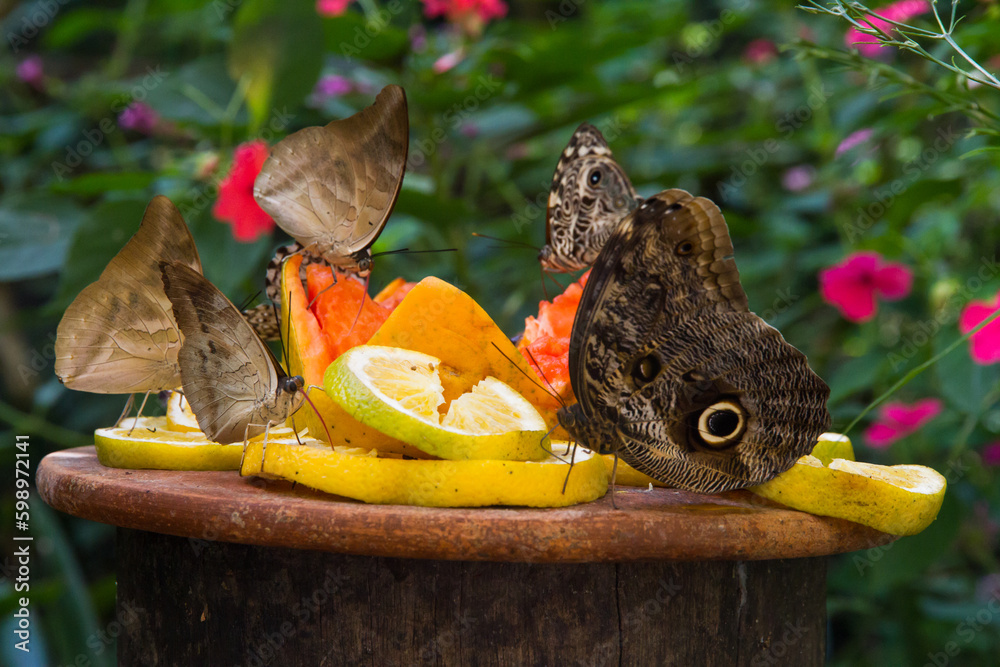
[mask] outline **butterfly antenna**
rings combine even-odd
[[[239,306],[238,310],[242,311],[247,309],[261,294],[263,290],[258,290],[257,292],[245,300],[241,306]]]
[[[139,417],[140,418],[145,405],[151,392],[147,391],[141,404],[140,405],[138,412],[129,431],[127,435],[131,436],[133,430],[138,422]]]
[[[550,437],[554,431],[559,427],[555,426],[550,429],[542,438],[540,442],[540,448],[551,456],[564,463],[568,463],[564,457],[569,453],[568,446],[567,448],[567,452],[561,456],[555,452],[551,445],[551,441]],[[549,446],[545,447],[545,440],[549,438]]]
[[[540,366],[535,359],[529,347],[525,347],[529,357],[534,367],[538,369],[539,374],[548,387],[550,391],[559,401],[562,407],[566,407],[566,403],[558,393],[554,389],[554,388],[548,380]]]
[[[505,358],[523,375],[546,393],[550,395],[558,401],[562,407],[566,407],[564,400],[552,389],[550,383],[548,389],[540,384],[537,379],[532,377],[528,374],[516,363],[509,357],[494,343],[491,343],[504,358]],[[542,377],[544,378],[544,373],[542,373]]]
[[[319,419],[325,431],[332,450],[333,448],[332,437],[325,421],[313,402],[308,395],[308,390],[314,388],[320,389],[322,391],[323,389],[316,385],[311,385],[302,390],[303,396]]]
[[[509,247],[518,247],[540,251],[541,249],[528,243],[514,240],[501,238],[473,232],[472,235],[476,237],[483,238],[499,242],[505,244]]]
[[[381,256],[397,254],[421,254],[428,253],[451,252],[456,252],[457,248],[434,249],[428,250],[411,250],[408,248],[401,248],[403,249],[390,250],[372,254],[371,257],[373,258]]]
[[[277,325],[280,348],[282,352],[282,360],[286,367],[286,373],[289,362],[289,350],[286,344],[283,333],[283,329],[276,305],[272,302],[271,306],[274,318]],[[291,292],[289,290],[287,297],[288,311],[291,315],[291,306],[290,302]]]

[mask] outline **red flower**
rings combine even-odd
[[[891,21],[904,22],[910,18],[923,14],[930,11],[930,4],[925,0],[901,0],[874,11],[880,16]],[[845,42],[848,47],[856,46],[865,57],[876,58],[886,47],[876,43],[877,36],[866,34],[853,27],[845,34]],[[873,17],[859,21],[887,34],[891,33],[894,28],[888,21]]]
[[[938,415],[942,409],[942,403],[939,399],[927,398],[908,405],[900,402],[888,403],[881,407],[879,411],[879,420],[868,427],[863,435],[867,444],[873,448],[882,449],[886,448],[899,439],[914,432]]]
[[[1000,362],[1000,319],[999,317],[979,331],[970,338],[970,352],[973,359],[976,363],[985,365]],[[959,325],[961,333],[965,334],[971,331],[1000,308],[1000,291],[991,303],[987,301],[974,301],[969,303],[961,313]]]
[[[326,17],[330,17],[339,16],[345,13],[351,0],[317,0],[316,5],[316,10],[319,15]]]
[[[775,45],[772,41],[765,39],[757,39],[750,42],[745,48],[743,52],[743,59],[747,62],[753,64],[760,65],[768,63],[776,57],[778,51]]]
[[[242,144],[236,148],[232,165],[228,174],[220,184],[218,198],[213,208],[213,215],[218,219],[232,225],[234,238],[241,242],[251,242],[274,229],[274,222],[270,216],[260,208],[253,196],[254,182],[269,154],[269,148],[264,141],[258,140]]]
[[[491,20],[501,18],[506,15],[508,8],[504,0],[423,0],[425,15],[430,18],[444,16],[452,23],[462,26],[468,33],[475,34],[481,32],[483,26]]]
[[[820,291],[823,299],[838,308],[847,319],[857,323],[872,319],[877,311],[876,295],[889,301],[903,299],[910,292],[913,276],[912,271],[903,264],[885,261],[877,252],[860,252],[851,255],[840,264],[822,270],[819,274]]]

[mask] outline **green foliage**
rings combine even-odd
[[[875,399],[959,338],[958,315],[969,301],[992,299],[1000,287],[996,256],[1000,243],[1000,162],[995,53],[1000,45],[995,4],[966,2],[928,14],[871,37],[891,46],[872,59],[844,47],[844,34],[873,11],[857,3],[810,4],[806,12],[781,2],[514,2],[507,17],[490,23],[479,36],[422,16],[420,3],[364,1],[339,18],[320,18],[313,3],[266,0],[113,0],[99,4],[55,3],[51,16],[26,3],[2,19],[9,50],[0,57],[0,355],[0,460],[12,463],[14,432],[33,435],[33,466],[45,452],[86,441],[91,431],[116,419],[124,398],[68,392],[52,376],[52,338],[62,311],[136,229],[146,201],[162,193],[179,205],[196,238],[208,276],[236,303],[258,291],[271,250],[287,239],[279,230],[252,244],[241,244],[210,212],[236,145],[257,138],[273,143],[292,131],[351,114],[369,103],[385,83],[399,83],[407,90],[411,127],[410,162],[399,203],[375,250],[457,248],[456,253],[393,255],[376,260],[375,289],[399,275],[415,280],[431,273],[454,282],[477,298],[505,330],[514,335],[542,297],[561,288],[542,285],[535,252],[472,237],[472,231],[537,247],[543,243],[546,196],[559,153],[580,121],[599,126],[642,195],[677,186],[714,199],[727,216],[750,305],[805,353],[830,386],[835,430],[842,430]],[[952,640],[962,649],[954,664],[991,664],[1000,651],[998,621],[967,638],[965,618],[986,607],[988,574],[998,572],[999,468],[983,465],[982,447],[1000,440],[1000,365],[974,365],[965,342],[898,389],[892,400],[942,399],[945,410],[933,422],[884,450],[867,447],[861,435],[873,412],[851,432],[859,457],[883,464],[920,463],[946,473],[950,486],[941,518],[926,532],[883,549],[834,558],[830,571],[831,665],[925,664]],[[111,664],[110,651],[95,654],[85,641],[113,619],[111,528],[47,512],[36,497],[32,507],[53,543],[31,582],[40,617],[39,664],[71,664],[80,653],[97,664]],[[849,322],[818,296],[817,272],[862,249],[908,265],[916,276],[911,294],[899,302],[882,302],[873,321]],[[120,127],[117,117],[133,101],[147,102],[161,118],[151,135]],[[41,57],[46,78],[38,88],[18,80],[14,68],[32,53]],[[325,97],[312,90],[319,76],[333,73],[352,82],[353,92]],[[872,129],[871,138],[838,155],[840,141],[861,129]],[[14,507],[5,493],[0,519],[5,543]],[[10,606],[14,589],[0,580],[0,600]],[[451,52],[457,63],[440,73],[434,64]]]

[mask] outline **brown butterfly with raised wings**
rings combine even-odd
[[[724,218],[715,203],[675,188],[648,199],[620,223],[597,258],[583,292],[573,325],[569,350],[570,383],[579,402],[558,411],[559,423],[585,447],[617,455],[639,471],[672,486],[702,493],[713,493],[760,484],[790,468],[800,456],[809,453],[830,422],[827,385],[811,370],[804,355],[785,341],[779,332],[750,311],[733,256],[733,247]]]

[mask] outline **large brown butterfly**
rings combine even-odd
[[[790,468],[799,457],[808,453],[831,422],[826,403],[830,389],[809,367],[806,357],[783,339],[779,332],[750,311],[733,256],[733,247],[721,211],[710,201],[674,188],[646,200],[618,226],[600,254],[584,289],[573,326],[569,352],[570,381],[579,403],[559,410],[559,422],[587,448],[616,453],[631,466],[665,483],[695,492],[712,493],[759,484]]]
[[[547,205],[546,245],[540,251],[539,260],[545,270],[553,272],[568,272],[580,270],[591,266],[619,222],[641,202],[626,174],[614,159],[608,145],[600,131],[592,125],[584,123],[576,130],[562,154],[555,170]]]
[[[279,249],[268,268],[266,293],[274,304],[281,304],[279,265],[289,254],[304,253],[303,268],[311,262],[322,261],[339,270],[364,277],[369,274],[372,262],[371,247],[383,229],[395,205],[402,183],[408,151],[408,117],[405,93],[401,87],[389,84],[378,94],[374,104],[345,119],[333,121],[324,127],[307,127],[288,136],[273,147],[255,182],[254,195],[259,204],[297,243]],[[247,316],[270,338],[276,330],[270,311],[261,310]]]
[[[300,407],[304,399],[303,378],[286,374],[268,348],[234,305],[211,283],[199,273],[180,263],[161,262],[159,266],[163,286],[184,339],[178,358],[184,393],[201,429],[210,440],[221,443],[242,441],[266,431],[270,426],[282,423]]]
[[[157,196],[148,204],[138,231],[106,267],[97,281],[86,287],[67,309],[57,329],[55,371],[61,382],[73,389],[98,393],[142,393],[175,388],[181,385],[181,371],[177,360],[182,338],[161,282],[159,262],[179,262],[194,273],[201,273],[202,267],[193,239],[179,211],[165,196]]]

